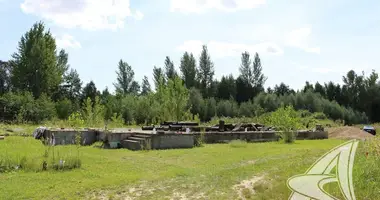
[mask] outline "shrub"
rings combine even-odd
[[[76,129],[79,128],[83,128],[83,127],[85,123],[85,122],[81,114],[82,113],[76,112],[74,113],[72,113],[69,117],[68,122],[70,126],[71,127]]]
[[[104,123],[104,115],[105,111],[104,106],[100,104],[99,97],[100,96],[96,96],[94,102],[92,102],[90,97],[87,98],[83,105],[82,115],[87,127],[91,127],[103,125]]]
[[[217,103],[217,109],[216,107],[217,112],[217,116],[221,117],[223,116],[236,117],[238,114],[238,107],[235,101],[233,100],[222,100]]]
[[[39,99],[34,99],[32,94],[29,92],[25,92],[21,93],[7,93],[0,97],[0,106],[2,109],[2,114],[3,120],[7,121],[11,121],[16,120],[20,123],[25,122],[32,122],[39,123],[45,120],[49,120],[53,118],[56,114],[54,102],[52,102],[50,98],[48,98],[46,94],[42,94]]]
[[[319,119],[322,120],[327,119],[327,117],[324,113],[318,112],[316,113],[315,113],[311,116],[315,119]]]
[[[297,135],[296,134],[296,130],[300,129],[302,127],[301,120],[296,112],[291,105],[286,107],[282,106],[281,107],[274,112],[273,112],[268,116],[266,120],[269,125],[271,125],[275,127],[277,131],[281,131],[281,133],[279,133],[280,138],[286,143],[293,143],[295,140]]]
[[[253,117],[255,115],[254,111],[254,107],[251,101],[247,101],[249,102],[244,102],[240,104],[239,111],[239,116],[249,117]]]
[[[107,126],[110,128],[114,128],[121,127],[124,125],[124,120],[121,115],[119,115],[116,113],[114,113],[113,116],[112,116],[110,121]]]

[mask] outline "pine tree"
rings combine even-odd
[[[117,81],[114,85],[116,89],[116,93],[123,95],[129,94],[131,91],[132,84],[134,80],[134,72],[132,69],[132,67],[122,60],[120,60],[118,66],[118,71],[116,71],[117,75]]]
[[[252,68],[251,64],[252,62],[250,58],[250,54],[246,51],[247,52],[242,53],[241,60],[241,65],[239,69],[242,79],[246,81],[247,83],[252,84],[253,82]]]
[[[100,95],[100,93],[97,89],[94,82],[92,81],[90,81],[83,89],[82,94],[82,96],[81,100],[82,104],[86,101],[87,101],[88,97],[92,102],[96,102],[95,101],[96,96]]]
[[[81,93],[82,83],[81,79],[80,79],[79,75],[75,69],[71,69],[69,73],[64,77],[65,81],[65,89],[67,93],[67,97],[72,101],[74,102],[78,101]]]
[[[264,85],[267,79],[267,77],[265,77],[262,71],[261,60],[258,54],[259,53],[256,53],[254,59],[253,65],[253,69],[252,73],[253,75],[252,82],[251,84],[254,90],[254,95],[253,97],[260,93],[264,91]]]
[[[191,52],[190,56],[188,52],[185,52],[182,57],[181,59],[181,63],[180,68],[182,78],[184,81],[187,88],[195,87],[196,85],[196,80],[197,72],[196,65],[196,61],[192,53]]]
[[[166,81],[164,73],[162,68],[161,68],[154,66],[153,71],[153,76],[155,87],[156,92],[159,87],[161,81],[162,81],[164,85]]]
[[[132,81],[132,82],[129,88],[128,93],[128,94],[137,95],[140,93],[140,84],[136,81]]]
[[[208,89],[210,88],[213,81],[214,71],[214,66],[213,62],[212,62],[206,45],[203,45],[202,47],[202,51],[199,60],[199,70],[198,77],[200,84],[200,89],[204,97],[210,96],[207,93]]]
[[[168,56],[166,56],[165,63],[165,72],[166,78],[167,80],[172,79],[176,76],[177,76],[177,72],[176,71],[173,63]]]
[[[141,95],[146,95],[150,93],[151,91],[151,87],[147,76],[144,76],[143,80],[142,81],[142,86]]]

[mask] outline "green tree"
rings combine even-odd
[[[132,82],[129,88],[128,93],[134,95],[138,95],[140,92],[140,84],[136,81],[132,81]]]
[[[70,100],[65,98],[66,99],[64,99],[60,101],[55,103],[55,106],[58,118],[61,119],[68,119],[68,117],[72,114],[73,110],[73,106],[71,101]]]
[[[258,54],[256,52],[253,63],[253,67],[252,74],[253,74],[252,83],[251,82],[253,89],[253,97],[260,93],[264,91],[264,85],[267,79],[267,77],[265,77],[262,71],[261,60]]]
[[[151,91],[151,87],[147,76],[144,76],[143,80],[142,81],[142,86],[141,95],[146,95],[150,93]]]
[[[274,93],[278,95],[284,95],[294,93],[296,92],[292,91],[292,89],[290,89],[290,87],[284,83],[280,83],[280,85],[275,85],[274,89]]]
[[[67,67],[63,65],[64,61],[60,55],[56,55],[56,45],[55,40],[50,31],[45,31],[45,25],[41,22],[39,22],[34,24],[32,28],[21,37],[18,46],[18,51],[12,55],[11,66],[12,64],[12,84],[16,90],[31,91],[34,97],[38,97],[43,93],[50,94],[50,96],[63,80],[64,68]]]
[[[239,69],[240,73],[242,79],[248,83],[253,83],[253,79],[252,64],[251,66],[252,61],[251,61],[249,52],[245,51],[246,52],[242,53],[241,60],[241,64]]]
[[[170,120],[174,120],[178,121],[183,120],[190,118],[190,112],[188,109],[188,105],[189,93],[187,89],[183,84],[182,80],[178,76],[173,79],[169,79],[167,85],[163,85],[162,80],[155,95],[155,99],[157,100],[159,107],[159,121]]]
[[[165,72],[166,78],[167,80],[172,79],[177,76],[177,72],[176,71],[173,63],[168,56],[166,56],[165,63]]]
[[[192,53],[190,54],[187,52],[185,52],[182,57],[181,59],[180,72],[181,70],[182,79],[184,80],[185,84],[186,87],[189,88],[195,87],[197,85],[196,78],[197,74],[196,61]]]
[[[376,86],[377,83],[378,85],[379,77],[378,73],[374,70],[373,70],[369,76],[370,77],[366,78],[365,83],[366,81],[366,85],[369,89],[369,87]]]
[[[310,90],[314,91],[314,87],[312,83],[311,85],[307,80],[305,84],[305,85],[302,91],[302,92],[306,92],[306,91]]]
[[[68,61],[68,57],[69,59],[68,54],[64,49],[62,49],[59,52],[58,56],[57,54],[57,67],[60,71],[61,74],[65,74],[68,70],[70,66],[69,67]]]
[[[104,119],[105,109],[103,105],[101,105],[99,96],[96,96],[93,102],[89,96],[85,101],[84,100],[82,115],[84,117],[86,124],[88,127],[92,127],[99,126],[104,124]]]
[[[100,93],[97,89],[94,82],[92,81],[91,81],[83,88],[81,101],[82,103],[88,99],[89,97],[91,101],[91,102],[95,102],[96,95],[97,96],[101,94]]]
[[[198,78],[200,83],[200,89],[204,97],[210,96],[207,93],[213,82],[214,70],[214,65],[211,59],[206,45],[203,45],[202,47],[202,51],[199,60]]]
[[[155,90],[157,90],[159,87],[162,80],[162,84],[165,84],[165,76],[162,68],[161,68],[154,66],[153,71],[153,77],[155,86]]]
[[[272,94],[274,92],[272,88],[270,87],[267,88],[267,93],[270,94]]]
[[[114,84],[116,91],[116,93],[123,95],[129,94],[131,91],[132,84],[134,83],[134,72],[132,68],[128,63],[123,61],[124,60],[120,60],[118,64],[118,71],[116,71],[117,75],[117,80]],[[133,88],[134,91],[137,88]],[[133,86],[136,87],[136,85]]]
[[[236,101],[239,103],[245,102],[249,100],[251,98],[251,94],[250,93],[252,90],[252,88],[250,84],[240,75],[236,80]]]
[[[64,76],[64,83],[63,87],[65,92],[65,96],[73,102],[79,102],[81,93],[82,85],[83,84],[79,76],[79,75],[75,69],[71,69],[69,73],[68,74]]]
[[[167,88],[168,92],[169,98],[167,109],[168,107],[169,113],[173,114],[172,119],[177,121],[184,120],[188,117],[188,110],[186,110],[187,104],[189,98],[189,94],[187,89],[186,88],[183,84],[181,79],[179,77],[175,77],[173,80],[169,80]]]
[[[193,119],[195,115],[200,115],[202,110],[203,98],[201,92],[197,89],[193,87],[189,91],[189,103],[190,111],[193,115]]]
[[[4,94],[5,93],[10,91],[11,87],[10,74],[11,74],[10,70],[10,66],[8,62],[5,62],[0,60],[0,95]]]
[[[237,92],[236,91],[236,83],[234,78],[232,74],[228,75],[230,76],[222,76],[220,83],[218,85],[217,94],[217,98],[221,99],[228,100],[232,98],[235,99],[236,97]]]
[[[339,94],[337,94],[336,86],[337,87],[332,81],[330,81],[326,84],[325,82],[324,92],[325,90],[325,96],[328,100],[333,101],[333,100],[338,101],[338,98]]]
[[[324,86],[323,86],[318,82],[316,82],[314,87],[314,91],[315,93],[319,93],[320,94],[324,97],[326,96],[326,92]]]

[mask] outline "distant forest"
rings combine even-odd
[[[58,49],[54,38],[51,32],[47,30],[43,22],[37,22],[22,36],[14,53],[8,61],[0,61],[0,119],[4,122],[29,122],[40,123],[44,121],[58,119],[66,120],[74,113],[91,112],[93,116],[98,116],[100,121],[121,118],[125,124],[140,124],[155,123],[165,120],[192,120],[196,119],[205,122],[216,116],[222,117],[256,117],[266,113],[274,111],[282,105],[291,105],[297,110],[306,110],[313,113],[317,111],[334,120],[340,120],[346,124],[353,124],[375,122],[380,122],[380,84],[378,74],[374,71],[368,75],[350,70],[343,78],[343,86],[332,82],[310,84],[307,80],[302,90],[296,91],[284,83],[280,83],[273,88],[263,88],[267,78],[263,72],[263,64],[258,53],[241,52],[240,75],[236,78],[232,74],[223,76],[219,80],[215,78],[214,64],[205,44],[198,59],[193,54],[188,52],[184,53],[177,71],[170,57],[165,58],[163,67],[152,66],[153,80],[154,85],[152,87],[146,75],[141,81],[135,80],[133,68],[125,60],[115,61],[118,65],[117,78],[114,82],[115,94],[111,94],[107,89],[99,91],[93,81],[84,84],[80,79],[77,71],[69,66],[69,57],[67,51]]]

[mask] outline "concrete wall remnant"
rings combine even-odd
[[[173,133],[171,134],[165,134],[161,135],[155,134],[157,135],[152,135],[151,140],[151,148],[154,149],[162,149],[181,148],[192,148],[194,145],[194,134],[177,134]]]
[[[78,135],[80,137],[81,145],[91,145],[96,142],[99,141],[103,142],[103,148],[127,148],[132,150],[151,149],[191,148],[197,145],[202,140],[203,143],[223,143],[235,140],[244,140],[248,142],[266,142],[277,141],[280,139],[278,131],[229,131],[223,130],[223,123],[221,123],[222,131],[218,130],[214,131],[198,132],[165,131],[161,130],[157,131],[154,135],[152,131],[131,130],[125,131],[120,130],[108,131],[97,129],[85,129],[78,131],[71,129],[48,129],[43,132],[42,138],[50,145],[60,145],[75,144],[76,138]],[[324,131],[297,131],[297,140],[328,139],[328,133]]]
[[[49,143],[47,144],[56,145],[62,145],[75,144],[77,135],[79,136],[81,145],[90,145],[96,142],[97,140],[97,132],[94,130],[89,129],[85,130],[85,129],[78,131],[77,131],[73,129],[50,129],[46,130],[43,137]]]

